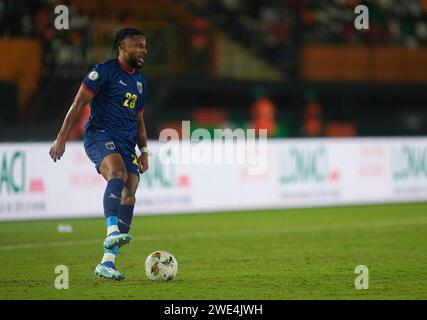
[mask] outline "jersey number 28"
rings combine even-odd
[[[123,104],[123,106],[128,107],[131,109],[134,109],[137,99],[137,95],[127,92],[125,95],[126,99]]]

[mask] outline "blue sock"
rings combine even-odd
[[[131,223],[133,215],[134,210],[134,206],[132,205],[121,205],[118,216],[118,226],[120,233],[129,233]]]
[[[106,262],[102,262],[101,264],[110,268],[116,269],[114,262],[110,261],[104,261]]]
[[[131,221],[133,216],[134,206],[128,205],[121,205],[119,212],[119,218],[111,216],[107,219],[107,228],[109,223],[118,222],[118,227],[120,232],[115,231],[111,234],[120,233],[128,233],[130,228]],[[114,263],[120,249],[120,246],[116,246],[112,249],[105,249],[103,258],[101,263],[109,267],[115,268]]]
[[[122,191],[125,183],[122,179],[115,178],[108,181],[105,191],[103,200],[104,208],[104,213],[106,220],[107,231],[107,235],[117,232],[119,232],[118,223],[118,215],[120,207]]]

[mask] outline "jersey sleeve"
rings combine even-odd
[[[108,71],[105,65],[101,64],[96,64],[92,69],[86,76],[82,81],[82,85],[83,87],[94,95],[98,94],[98,93],[101,89],[103,85],[106,81],[108,77]]]

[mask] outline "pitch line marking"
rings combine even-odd
[[[393,219],[380,221],[353,223],[349,225],[345,223],[335,224],[307,225],[289,225],[285,227],[251,228],[231,230],[203,231],[193,232],[169,236],[160,236],[152,235],[136,237],[133,240],[142,241],[173,240],[182,240],[194,238],[206,238],[230,236],[240,236],[254,234],[282,234],[306,232],[311,232],[357,229],[370,229],[384,227],[407,226],[427,224],[427,219],[423,217],[405,220]],[[71,240],[63,241],[58,241],[42,243],[29,243],[8,245],[0,246],[0,251],[54,247],[60,247],[97,244],[102,244],[103,239],[98,239]]]

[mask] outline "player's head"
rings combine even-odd
[[[137,29],[133,28],[124,28],[117,32],[114,38],[113,48],[113,52],[118,52],[119,56],[122,55],[124,59],[128,62],[129,66],[136,69],[140,69],[144,64],[144,58],[147,53],[147,47],[146,40],[145,36],[143,32]]]

